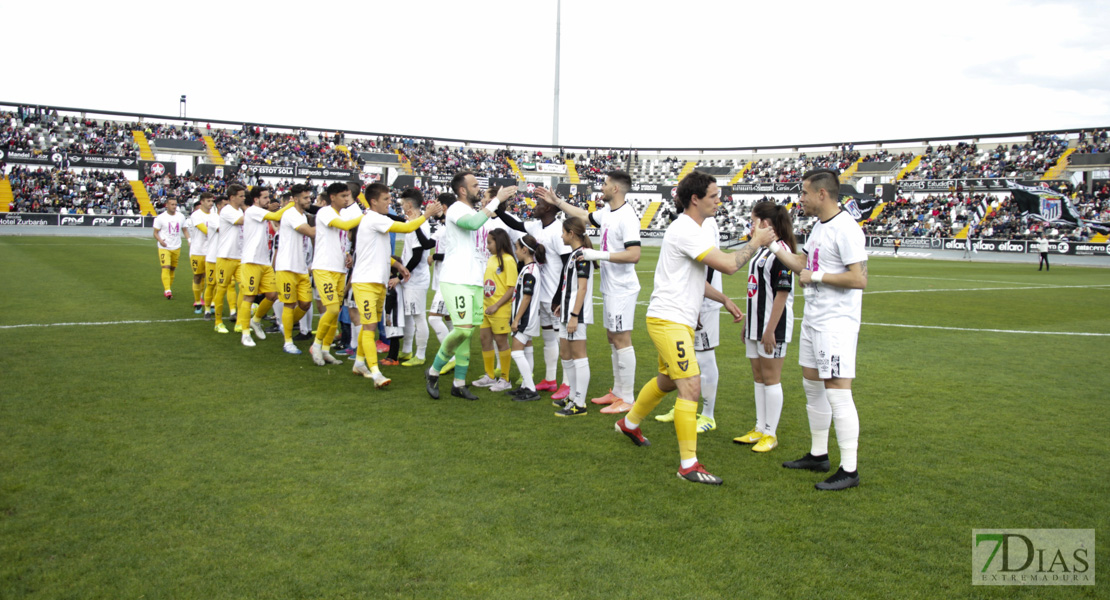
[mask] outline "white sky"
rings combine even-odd
[[[929,0],[925,2],[814,2],[563,0],[560,144],[612,147],[731,147],[848,141],[1110,126],[1110,1]],[[429,136],[546,144],[551,142],[556,0],[423,0],[299,3],[223,2],[64,2],[49,5],[25,1],[5,6],[6,73],[0,100],[177,115],[179,95],[187,93],[189,116]]]

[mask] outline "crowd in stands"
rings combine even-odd
[[[1080,131],[1077,148],[1076,152],[1085,154],[1092,153],[1103,153],[1110,152],[1110,141],[1106,130],[1094,130],[1089,133],[1085,131]]]
[[[267,164],[278,166],[308,165],[328,168],[349,169],[358,168],[357,160],[337,148],[340,143],[334,139],[343,140],[340,132],[332,139],[325,139],[321,132],[314,141],[305,129],[292,133],[269,132],[266,128],[245,125],[239,131],[216,130],[213,136],[216,147],[227,163]]]
[[[1053,166],[1069,145],[1067,140],[1061,136],[1038,134],[1031,141],[1021,144],[1000,145],[990,150],[979,150],[975,144],[963,142],[954,145],[928,146],[917,169],[907,175],[906,180],[982,178],[1038,178]]]
[[[65,161],[69,154],[104,155],[128,157],[138,157],[138,151],[133,139],[130,125],[107,121],[98,122],[91,119],[66,116],[59,118],[56,110],[26,117],[24,111],[0,113],[0,148],[7,150],[30,151],[49,156],[60,153]]]
[[[139,209],[128,180],[122,172],[92,169],[77,171],[55,167],[44,167],[17,165],[9,172],[8,177],[14,196],[13,209],[18,212],[126,215],[139,214]]]
[[[747,183],[798,182],[806,172],[815,169],[835,169],[841,171],[845,170],[860,158],[860,153],[851,148],[827,154],[815,156],[809,156],[803,153],[796,157],[758,160],[746,173],[742,181]]]

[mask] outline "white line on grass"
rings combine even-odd
[[[1110,287],[1110,284],[1100,284],[1098,285],[1080,285],[1064,286],[1060,285],[1046,286],[1032,286],[1001,288],[942,288],[922,289],[900,290],[888,290],[866,291],[862,293],[866,294],[912,293],[958,292],[997,291],[1029,290],[1052,289],[1052,290],[1081,288],[1090,289],[1103,288]]]
[[[924,329],[949,330],[953,331],[984,332],[1019,334],[1048,335],[1079,336],[1110,337],[1110,333],[1088,332],[1062,332],[1019,330],[1011,330],[987,328],[969,328],[945,326],[914,325],[906,324],[872,323],[864,322],[862,325],[873,326]]]
[[[163,320],[134,320],[120,321],[98,322],[75,322],[53,323],[44,323],[5,325],[0,326],[0,329],[11,329],[22,328],[45,327],[70,326],[93,326],[116,325],[139,324],[147,324],[170,323],[193,321],[199,321],[203,318],[196,317],[192,318],[173,319]]]
[[[1014,285],[1029,285],[1029,282],[1019,282],[1001,281],[974,279],[973,280],[958,278],[925,277],[919,276],[904,276],[881,274],[871,274],[879,278],[888,278],[911,279],[922,280],[945,281],[951,281],[964,282],[973,281],[977,283],[992,283]],[[1043,285],[1049,287],[1061,287],[1061,285],[1045,283],[1037,285]]]

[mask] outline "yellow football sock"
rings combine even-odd
[[[161,279],[163,286],[164,290],[172,290],[172,273],[169,269],[163,268],[161,271]]]
[[[252,302],[247,300],[241,300],[239,304],[239,310],[237,316],[236,324],[240,326],[245,332],[249,326],[251,311],[251,306]]]
[[[512,364],[511,349],[505,349],[500,352],[500,360],[502,367],[502,378],[509,382],[510,372],[510,365]]]
[[[203,297],[207,307],[208,307],[214,310],[215,304],[214,300],[215,296],[216,284],[213,282],[206,285]]]
[[[260,322],[268,314],[274,303],[275,302],[264,297],[258,304],[258,307],[253,317],[253,321]]]
[[[656,407],[666,394],[658,387],[657,378],[652,378],[642,388],[631,410],[625,418],[628,423],[633,424],[639,424]]]
[[[166,289],[172,289],[172,285],[174,281],[175,275],[175,269],[167,269],[165,270],[169,272],[169,276],[170,286]]]
[[[203,284],[194,281],[192,285],[194,296],[194,304],[200,304],[202,298]]]
[[[491,350],[492,351],[482,351],[483,357],[485,373],[490,379],[494,379],[495,363],[495,352]]]
[[[215,294],[213,303],[214,311],[214,322],[218,325],[222,323],[224,300],[229,288],[217,286],[215,290]]]
[[[378,365],[376,343],[376,327],[372,329],[364,327],[359,335],[358,346],[358,354],[362,355],[369,368],[373,368]]]
[[[681,460],[695,459],[697,444],[697,402],[678,398],[675,404],[674,423],[679,446]]]
[[[227,299],[229,308],[234,311],[238,309],[238,301],[239,295],[236,288],[235,284],[229,284],[226,289]]]
[[[339,305],[329,305],[325,307],[325,311],[321,316],[318,323],[317,328],[316,342],[323,344],[327,337],[328,332],[331,326],[338,318]],[[330,345],[330,340],[327,341]]]
[[[294,308],[286,305],[282,312],[282,321],[285,339],[286,343],[293,343],[293,331],[294,327],[301,319],[307,311],[300,308],[299,305]]]

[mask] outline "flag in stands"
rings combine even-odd
[[[862,192],[846,189],[850,186],[842,186],[841,193],[842,208],[846,211],[858,222],[865,221],[869,219],[874,211],[882,202],[876,196]]]
[[[1007,188],[1012,194],[1013,201],[1020,211],[1021,215],[1045,222],[1058,222],[1062,224],[1083,225],[1078,214],[1067,197],[1061,193],[1048,188],[1041,187],[1027,186],[1006,180]]]

